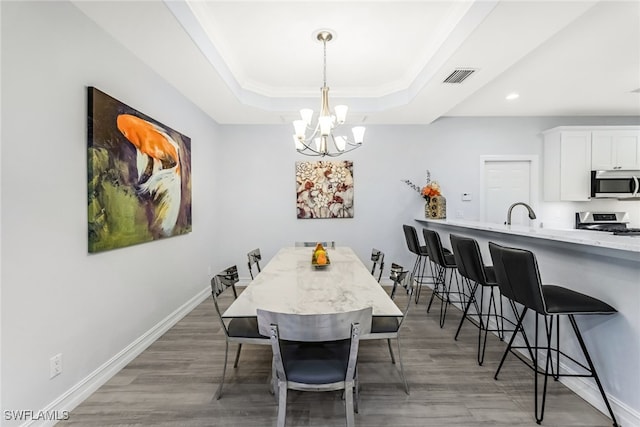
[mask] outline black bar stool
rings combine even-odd
[[[534,371],[534,400],[536,421],[539,425],[543,420],[548,377],[552,376],[557,380],[560,376],[577,377],[593,377],[611,417],[614,426],[618,426],[617,422],[587,349],[575,319],[575,315],[607,315],[616,313],[615,309],[603,301],[557,285],[545,285],[541,283],[539,271],[535,255],[528,250],[506,247],[490,242],[489,247],[499,282],[503,281],[512,289],[515,300],[524,306],[515,329],[519,329],[528,310],[536,312],[534,345],[530,350],[533,355],[532,363],[522,358],[520,354],[513,350],[513,342],[517,333],[513,334],[503,355],[494,377],[496,379],[508,354],[512,353]],[[567,315],[588,366],[586,366],[560,350],[559,321],[556,321],[556,338],[555,349],[552,345],[553,324],[555,317],[561,315]],[[588,372],[584,374],[560,374],[559,367],[561,356]],[[538,331],[540,314],[544,319],[546,342],[544,346],[538,346]],[[545,375],[540,409],[538,403],[538,374]],[[538,349],[546,351],[544,372],[538,363]],[[556,356],[556,367],[554,373],[552,355]]]
[[[439,234],[435,231],[428,229],[423,229],[424,238],[427,245],[429,257],[432,263],[432,276],[434,279],[434,288],[426,310],[428,314],[435,296],[441,300],[440,311],[440,328],[444,326],[447,308],[451,301],[450,296],[453,294],[458,295],[458,302],[465,307],[465,294],[460,288],[457,273],[457,267],[454,255],[443,247],[441,241]],[[457,291],[452,291],[450,287],[454,276],[456,280]]]
[[[454,339],[457,339],[465,319],[469,320],[473,324],[478,327],[477,361],[479,365],[483,364],[488,332],[497,332],[500,339],[504,338],[504,324],[502,300],[495,277],[494,268],[490,266],[485,266],[476,239],[450,234],[450,241],[458,270],[469,290],[469,295]],[[489,298],[487,306],[486,319],[483,319],[485,289],[489,288]],[[473,304],[478,323],[473,321],[469,310]],[[492,313],[496,324],[496,329],[489,328],[490,320]],[[479,287],[480,289],[480,301],[475,297]],[[496,298],[499,304],[499,313],[497,303]]]
[[[416,255],[416,257],[412,271],[411,276],[416,280],[417,288],[414,293],[415,295],[415,302],[418,303],[420,291],[423,283],[425,283],[425,269],[428,259],[428,251],[426,246],[421,246],[418,237],[415,227],[404,224],[403,229],[407,246],[410,252]]]

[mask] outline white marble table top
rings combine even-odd
[[[348,311],[372,307],[374,316],[403,316],[401,311],[352,250],[346,246],[327,250],[331,265],[320,269],[314,268],[311,264],[313,248],[300,248],[288,247],[280,250],[222,315],[226,318],[237,317],[255,317],[257,308],[278,312],[302,314],[323,314]]]

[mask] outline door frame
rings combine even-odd
[[[539,189],[540,185],[539,178],[539,156],[534,154],[526,155],[480,155],[480,221],[486,222],[485,207],[486,200],[485,193],[485,168],[487,162],[530,162],[529,176],[530,184],[530,205],[534,211],[538,212]]]

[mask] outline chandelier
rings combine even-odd
[[[304,109],[300,110],[301,119],[293,121],[295,132],[293,137],[296,149],[299,153],[310,156],[323,156],[335,157],[353,150],[361,146],[364,138],[365,127],[357,126],[352,128],[353,140],[349,140],[346,136],[334,135],[333,130],[345,123],[348,106],[338,104],[335,108],[335,114],[331,114],[329,106],[329,88],[326,83],[326,43],[334,38],[329,30],[320,30],[317,35],[317,39],[323,43],[324,52],[323,61],[323,85],[321,89],[321,103],[319,115],[316,124],[312,123],[313,115],[313,109]]]

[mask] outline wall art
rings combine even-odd
[[[104,93],[93,87],[88,87],[88,251],[92,253],[113,249],[189,233],[192,227],[191,210],[191,142],[189,138]]]
[[[297,219],[324,218],[353,218],[354,214],[353,203],[354,196],[353,161],[297,161],[296,167]]]

